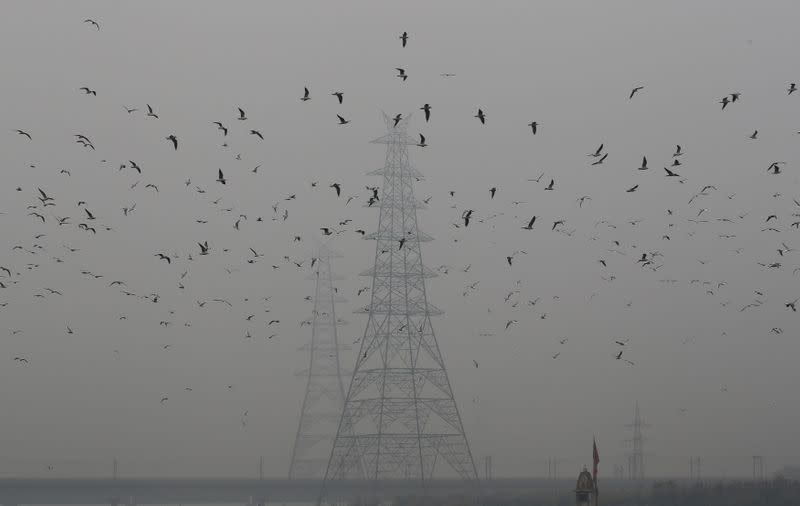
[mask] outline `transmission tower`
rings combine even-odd
[[[316,289],[313,299],[312,330],[311,341],[299,349],[309,352],[309,367],[297,373],[307,377],[307,385],[303,402],[289,470],[289,478],[322,478],[330,453],[331,445],[336,433],[344,402],[344,394],[339,357],[339,350],[350,348],[338,344],[337,327],[345,322],[336,318],[335,303],[346,301],[336,293],[334,281],[340,279],[333,274],[330,259],[342,256],[325,245],[320,245],[312,263],[316,264],[309,278],[316,280]]]
[[[385,166],[369,174],[382,176],[383,182],[375,207],[379,208],[379,222],[377,231],[365,237],[376,241],[374,267],[361,274],[372,277],[371,303],[359,312],[368,314],[368,319],[325,476],[325,481],[355,477],[362,468],[367,479],[376,480],[408,477],[423,481],[433,478],[436,464],[443,460],[460,478],[477,481],[477,472],[430,318],[443,312],[427,302],[425,279],[436,276],[433,271],[423,266],[420,244],[432,239],[418,229],[416,209],[425,207],[414,197],[413,182],[423,176],[409,164],[408,147],[417,143],[406,134],[408,118],[396,122],[384,114],[389,133],[371,142],[386,145]]]
[[[627,424],[626,427],[633,429],[633,436],[631,440],[633,448],[631,453],[628,457],[630,479],[637,480],[644,479],[645,475],[644,456],[642,429],[650,427],[650,425],[643,422],[640,416],[638,401],[637,400],[635,407],[634,420],[632,424]]]

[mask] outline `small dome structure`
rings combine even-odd
[[[584,467],[577,479],[575,492],[576,494],[576,506],[594,506],[596,503],[596,488],[595,483],[590,472]]]

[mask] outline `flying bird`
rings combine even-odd
[[[97,94],[96,90],[92,90],[87,87],[82,87],[78,90],[84,92],[84,94],[91,94],[95,96],[97,95]]]
[[[602,164],[607,157],[608,155],[608,153],[604,153],[600,159],[592,163],[591,165],[598,165]]]
[[[638,169],[639,170],[648,170],[646,157],[643,157],[642,164]]]
[[[396,68],[396,69],[398,72],[399,73],[395,76],[401,79],[405,82],[407,80],[408,76],[403,68]]]
[[[425,138],[423,134],[419,134],[420,140],[417,144],[417,146],[421,147],[425,147],[427,146]]]
[[[251,128],[250,133],[251,135],[255,135],[259,137],[262,140],[264,140],[264,138],[262,134],[259,131],[252,129]]]
[[[482,124],[485,124],[485,115],[483,111],[479,108],[477,113],[474,117],[478,118]]]
[[[430,104],[426,103],[420,110],[424,111],[425,115],[425,119],[427,123],[428,122],[430,118],[430,114],[431,108]]]
[[[178,145],[178,141],[177,137],[173,134],[172,134],[168,136],[164,139],[171,141],[173,144],[175,150],[177,150]]]
[[[528,124],[528,126],[530,126],[532,130],[533,135],[534,135],[538,132],[537,131],[538,122],[534,121]]]
[[[349,123],[350,121],[351,120],[347,120],[340,115],[337,114],[337,117],[339,121],[339,125],[344,125]]]
[[[148,104],[146,104],[147,109],[148,107],[148,113],[145,115],[148,117],[153,117],[157,119],[160,117],[156,114],[155,113],[152,107]]]
[[[306,86],[304,89],[304,93],[303,97],[301,97],[300,101],[307,101],[311,99],[309,90]]]
[[[86,19],[85,18],[84,23],[88,23],[94,26],[98,30],[100,30],[100,26],[99,23],[92,19]]]
[[[522,229],[531,230],[533,229],[533,226],[536,220],[536,216],[533,216],[529,222],[526,226],[521,227]]]
[[[27,132],[19,129],[17,129],[14,131],[20,135],[25,136],[30,140],[32,140],[32,139],[31,135]]]
[[[793,92],[797,91],[796,83],[792,82],[787,90],[788,91],[788,95],[791,95]]]
[[[218,177],[216,181],[224,185],[227,182],[225,178],[221,169],[218,169]]]
[[[402,47],[404,47],[405,48],[407,43],[408,37],[408,35],[406,31],[404,31],[399,38],[401,39],[402,43]]]
[[[338,98],[338,99],[340,106],[343,102],[343,92],[334,92],[330,94]]]
[[[239,118],[238,116],[237,120],[246,120],[247,118],[245,112],[241,107],[237,107],[239,114]]]
[[[636,93],[644,88],[644,86],[636,86],[638,87],[634,87],[630,93],[629,98],[629,100],[633,98],[633,97]]]

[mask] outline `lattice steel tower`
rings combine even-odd
[[[418,144],[406,134],[408,118],[397,122],[384,114],[389,133],[371,142],[387,145],[385,166],[369,174],[383,177],[378,204],[380,216],[377,231],[364,238],[376,240],[374,267],[361,274],[372,277],[371,304],[359,311],[369,315],[325,476],[325,481],[357,477],[360,469],[368,480],[403,478],[426,480],[432,478],[438,461],[443,459],[456,475],[471,480],[477,480],[477,472],[437,341],[431,323],[431,316],[443,313],[427,301],[425,279],[436,276],[433,271],[423,266],[420,244],[432,239],[418,228],[416,211],[424,206],[414,198],[413,181],[423,176],[409,164],[408,146]]]
[[[338,345],[337,326],[347,322],[336,318],[335,303],[347,301],[337,294],[334,281],[340,279],[333,274],[330,259],[341,257],[339,253],[325,245],[320,245],[316,254],[315,268],[308,279],[316,279],[316,289],[313,299],[312,330],[311,341],[299,349],[310,352],[309,367],[297,374],[307,376],[307,384],[289,470],[289,478],[322,478],[330,455],[332,441],[336,435],[344,403],[344,391],[338,351],[350,347]]]
[[[643,422],[640,416],[638,401],[635,404],[634,420],[632,424],[627,424],[626,427],[633,429],[633,436],[631,440],[632,444],[632,453],[628,456],[629,474],[631,479],[636,480],[644,479],[645,475],[644,456],[642,429],[651,426]]]

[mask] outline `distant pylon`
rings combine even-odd
[[[388,133],[372,142],[387,145],[385,166],[369,174],[382,176],[383,182],[370,206],[380,209],[378,230],[364,238],[376,241],[374,266],[361,275],[372,277],[371,303],[362,310],[368,317],[340,422],[325,476],[325,482],[355,477],[362,468],[366,479],[375,480],[409,477],[423,481],[433,478],[437,463],[445,462],[457,476],[470,480],[477,480],[477,472],[430,318],[443,312],[427,302],[425,279],[436,275],[431,269],[423,266],[420,244],[432,239],[418,229],[416,209],[425,207],[414,197],[413,182],[423,176],[409,164],[408,146],[418,144],[406,132],[408,118],[396,120],[384,114]]]
[[[310,278],[316,281],[311,328],[311,341],[299,349],[309,352],[309,367],[297,373],[307,377],[307,384],[296,435],[289,472],[289,478],[322,478],[329,459],[333,439],[336,434],[344,403],[344,391],[338,351],[350,347],[338,345],[337,325],[347,323],[336,317],[335,304],[346,300],[336,293],[334,281],[338,279],[332,272],[331,259],[341,257],[339,253],[325,245],[320,245],[312,261],[314,265]]]
[[[644,479],[645,475],[644,456],[643,440],[642,429],[650,426],[642,421],[640,415],[638,401],[635,404],[634,420],[632,424],[627,424],[626,427],[633,429],[633,436],[631,440],[633,446],[632,451],[628,458],[630,479],[639,480]]]

